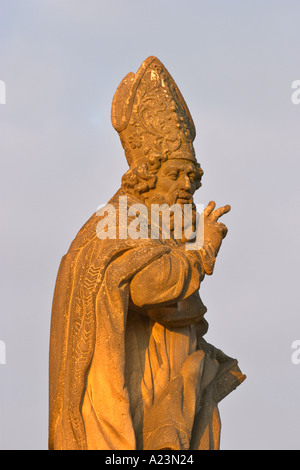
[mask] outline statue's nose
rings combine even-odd
[[[185,174],[182,180],[182,185],[183,189],[188,190],[186,191],[190,191],[191,187],[191,183],[189,177],[186,175]]]

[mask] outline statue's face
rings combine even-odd
[[[182,205],[192,202],[194,192],[201,186],[200,182],[201,178],[199,172],[194,163],[188,160],[180,159],[169,159],[161,165],[156,175],[157,176],[157,180],[155,188],[150,190],[144,195],[148,204],[157,203],[165,203],[171,206],[175,203]]]

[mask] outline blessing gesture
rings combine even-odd
[[[203,214],[204,220],[204,244],[203,249],[199,250],[203,253],[202,254],[206,272],[208,274],[212,274],[215,261],[217,255],[221,245],[223,239],[226,237],[228,229],[224,224],[218,221],[219,218],[230,211],[231,207],[228,205],[215,209],[216,205],[214,201],[211,201],[204,210]]]

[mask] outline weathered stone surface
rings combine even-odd
[[[193,144],[195,127],[187,106],[171,75],[157,58],[149,57],[143,63],[136,74],[130,73],[121,81],[112,103],[112,124],[119,134],[129,166],[127,173],[123,176],[120,190],[114,195],[105,209],[93,215],[79,232],[61,261],[53,301],[50,346],[50,416],[49,449],[183,449],[218,449],[220,433],[218,402],[245,380],[236,361],[204,340],[208,325],[204,317],[206,309],[199,295],[199,288],[205,276],[213,273],[216,257],[228,228],[217,220],[230,210],[230,205],[215,209],[215,202],[210,202],[203,212],[204,236],[202,245],[187,249],[187,242],[196,243],[197,237],[190,241],[184,229],[178,237],[176,229],[187,227],[183,216],[178,227],[175,212],[170,221],[170,230],[165,226],[162,215],[154,220],[151,210],[156,204],[179,207],[179,216],[184,215],[184,208],[191,207],[190,229],[195,229],[198,220],[193,199],[194,192],[200,188],[203,172],[196,160]]]

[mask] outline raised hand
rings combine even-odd
[[[206,252],[205,259],[207,266],[207,273],[211,274],[213,269],[214,263],[219,250],[223,239],[226,237],[228,229],[223,223],[218,222],[219,218],[230,211],[231,207],[228,205],[215,209],[216,205],[214,201],[211,201],[204,210],[203,214],[204,216],[204,244],[203,248]]]

